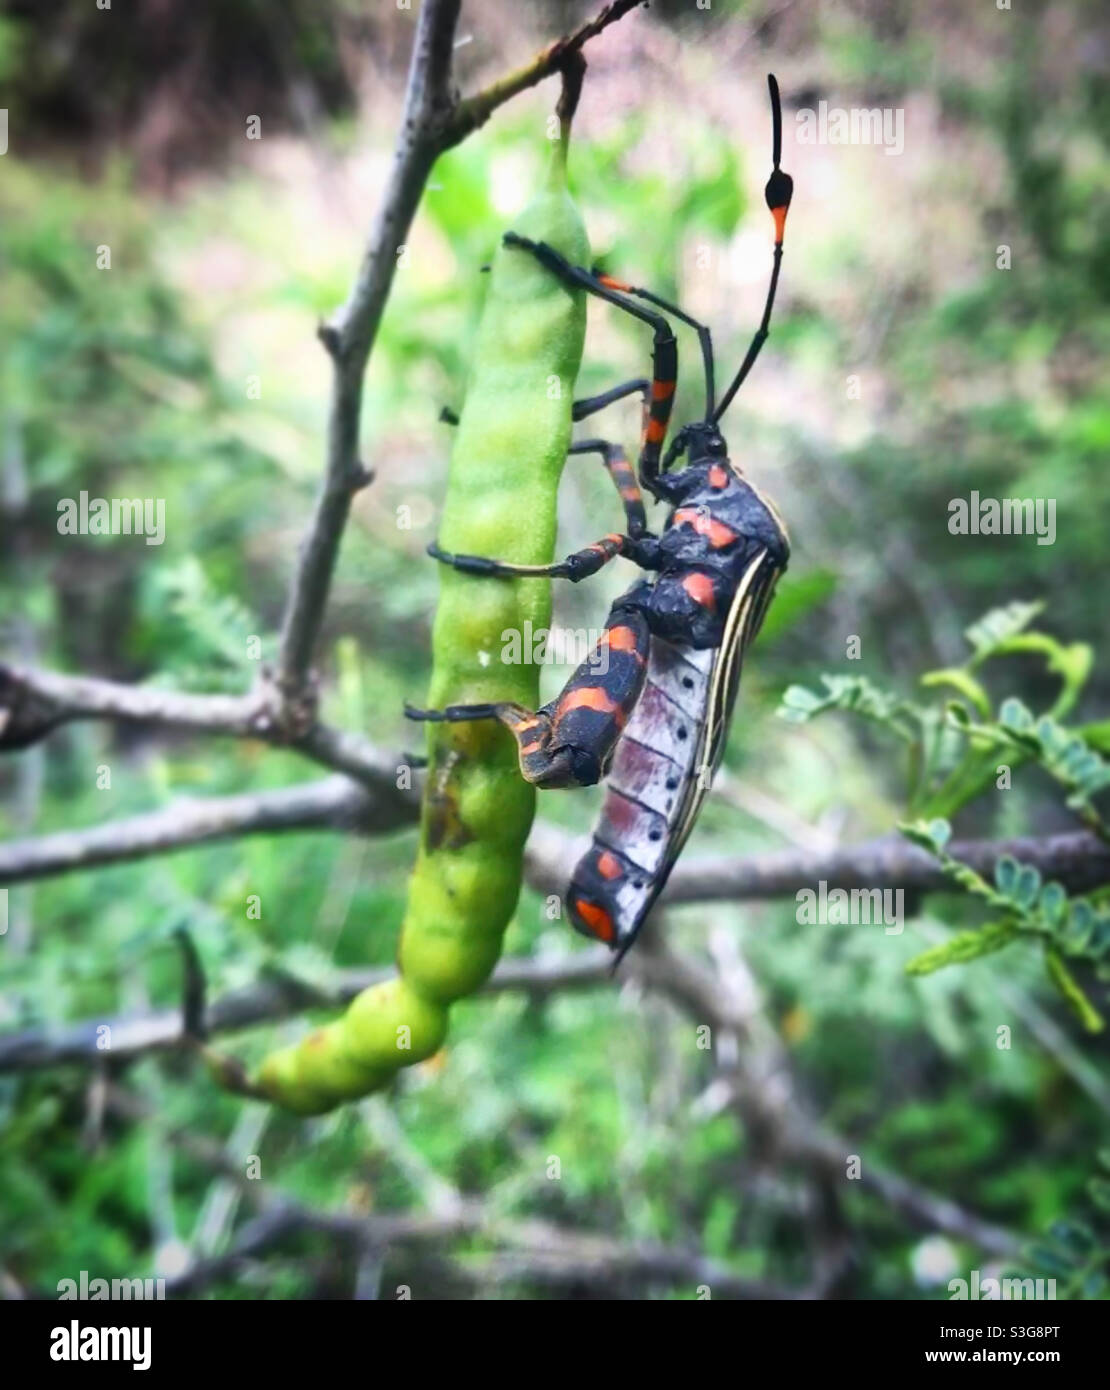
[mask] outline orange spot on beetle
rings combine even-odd
[[[733,529],[703,513],[693,509],[681,508],[675,512],[674,521],[678,524],[687,523],[700,535],[708,539],[711,549],[721,549],[736,540],[737,534]]]
[[[670,398],[674,393],[677,383],[673,380],[653,380],[651,393],[654,400],[665,400]]]
[[[631,292],[633,288],[631,285],[608,275],[601,274],[597,277],[600,284],[611,289],[624,292]]]
[[[788,205],[771,208],[772,215],[774,220],[776,233],[775,238],[777,244],[782,244],[784,237],[785,222],[788,209]]]
[[[585,708],[599,713],[608,714],[618,712],[619,708],[617,704],[602,687],[598,686],[582,687],[569,691],[563,696],[558,705],[557,720],[561,720],[567,714],[576,708]]]
[[[607,638],[610,649],[616,651],[637,651],[636,635],[632,629],[626,626],[618,626],[608,630]]]
[[[606,850],[599,855],[597,861],[597,868],[600,874],[609,881],[621,877],[623,871],[619,860],[610,851]]]
[[[707,575],[699,572],[692,572],[683,578],[681,582],[682,587],[694,602],[712,612],[716,610],[716,601],[713,583],[712,579]]]
[[[708,475],[708,480],[710,484],[714,489],[722,489],[726,487],[729,480],[727,470],[720,465],[716,464],[711,466]]]
[[[576,913],[594,936],[607,943],[611,942],[615,936],[612,920],[608,912],[604,908],[579,897],[574,903]]]

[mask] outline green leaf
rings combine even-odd
[[[1081,1258],[1087,1257],[1097,1244],[1095,1235],[1087,1225],[1075,1220],[1059,1220],[1050,1225],[1049,1234],[1057,1243]]]
[[[949,700],[945,706],[945,712],[949,720],[959,725],[964,729],[970,729],[972,721],[965,705],[957,701]]]
[[[805,722],[822,708],[822,701],[820,696],[800,685],[791,685],[784,691],[778,713],[780,717],[793,722]]]
[[[1016,731],[1024,731],[1032,728],[1034,723],[1034,717],[1027,707],[1019,700],[1012,696],[1003,701],[999,711],[998,722],[1008,729]]]
[[[779,716],[793,722],[803,722],[829,710],[851,711],[895,728],[896,732],[905,733],[893,723],[896,717],[904,713],[920,713],[899,697],[876,686],[864,677],[825,674],[820,677],[825,688],[824,693],[814,692],[800,686],[789,686],[783,696]]]
[[[1014,901],[1024,910],[1028,910],[1036,900],[1041,886],[1041,876],[1038,870],[1030,865],[1022,865],[1019,870],[1012,894]]]
[[[1043,603],[1013,602],[990,611],[965,631],[965,635],[974,652],[974,664],[978,664],[995,653],[999,646],[1023,630],[1043,608]]]
[[[1062,885],[1054,881],[1046,884],[1041,891],[1039,908],[1042,915],[1049,924],[1055,927],[1062,921],[1067,905],[1067,894]]]
[[[1095,914],[1089,903],[1080,900],[1071,903],[1067,922],[1061,934],[1064,945],[1074,952],[1081,951],[1087,946],[1095,925]]]
[[[1101,1016],[1087,997],[1057,952],[1050,948],[1045,951],[1046,972],[1051,981],[1069,1005],[1087,1032],[1096,1033],[1102,1031],[1104,1022]]]
[[[951,836],[951,827],[948,821],[941,818],[936,818],[931,821],[928,826],[929,837],[938,849],[943,849],[949,841]]]
[[[1003,855],[996,861],[994,873],[994,881],[1000,892],[1007,897],[1012,897],[1017,880],[1019,871],[1018,863],[1012,856]]]
[[[921,684],[928,688],[947,686],[954,688],[968,700],[982,718],[989,719],[991,715],[991,706],[989,697],[983,686],[964,668],[948,668],[925,673],[921,678]]]
[[[1016,938],[1018,931],[1012,922],[999,922],[977,930],[958,933],[947,941],[912,958],[904,967],[906,974],[913,976],[927,975],[952,964],[961,964],[1001,950]]]
[[[899,831],[914,844],[932,854],[939,854],[947,842],[950,832],[948,822],[938,818],[930,822],[918,821],[898,824]]]

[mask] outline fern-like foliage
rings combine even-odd
[[[1081,1215],[1054,1222],[1045,1237],[1022,1250],[1023,1273],[1042,1278],[1056,1279],[1055,1298],[1071,1300],[1104,1300],[1110,1292],[1110,1149],[1102,1149],[1097,1156],[1101,1171],[1086,1183],[1087,1202]]]
[[[1083,959],[1094,964],[1098,978],[1110,980],[1110,910],[1099,908],[1083,897],[1070,898],[1063,886],[1055,881],[1044,882],[1038,868],[1003,855],[995,865],[993,884],[946,851],[952,829],[945,820],[900,825],[907,838],[933,855],[946,875],[963,890],[991,908],[996,918],[980,929],[962,932],[912,959],[906,966],[907,974],[925,975],[952,964],[963,963],[1000,950],[1023,935],[1041,940],[1047,976],[1088,1031],[1100,1032],[1104,1022],[1069,970],[1064,957]]]
[[[922,704],[885,690],[864,676],[824,675],[822,692],[791,685],[784,694],[779,716],[793,722],[806,722],[834,710],[862,716],[898,738],[908,748],[908,808],[911,818],[949,817],[992,785],[997,773],[999,749],[1005,747],[1014,766],[1035,757],[1060,781],[1065,769],[1081,777],[1072,790],[1089,793],[1081,808],[1087,813],[1090,796],[1110,783],[1105,777],[1095,786],[1096,768],[1082,754],[1097,758],[1097,749],[1110,746],[1110,730],[1097,725],[1090,731],[1065,730],[1060,722],[1072,710],[1090,674],[1093,653],[1085,643],[1066,645],[1046,633],[1027,628],[1042,606],[1030,603],[1014,603],[989,612],[965,631],[971,654],[963,665],[924,673],[920,682],[925,689],[951,691],[954,695],[942,704]],[[1027,726],[1004,722],[1007,714],[1014,715],[1020,701],[1006,700],[995,719],[991,698],[981,678],[981,668],[990,660],[1018,654],[1037,654],[1061,684],[1056,701],[1039,721],[1030,715]],[[1038,739],[1035,731],[1044,724],[1045,737]],[[1065,755],[1065,742],[1073,746]]]
[[[779,715],[793,722],[806,722],[834,710],[868,719],[900,740],[909,751],[908,820],[898,828],[913,842],[932,855],[951,882],[989,909],[992,917],[977,929],[960,932],[909,961],[906,972],[918,976],[998,952],[1018,939],[1036,939],[1042,946],[1047,977],[1088,1031],[1101,1031],[1103,1020],[1073,975],[1068,961],[1085,961],[1100,980],[1110,980],[1110,909],[1085,896],[1071,898],[1059,882],[1043,882],[1038,868],[1003,855],[997,862],[992,883],[947,851],[951,815],[993,785],[1001,772],[1034,761],[1064,789],[1067,807],[1093,832],[1110,843],[1110,830],[1097,801],[1110,787],[1110,728],[1102,724],[1074,730],[1062,722],[1075,705],[1092,668],[1091,649],[1084,644],[1067,645],[1029,626],[1042,608],[1036,603],[1014,603],[990,612],[965,631],[970,653],[963,665],[925,673],[921,681],[923,688],[951,692],[941,704],[922,704],[887,691],[863,676],[824,675],[820,692],[794,685],[785,692]],[[1061,683],[1056,701],[1039,717],[1017,698],[1004,698],[996,713],[981,671],[987,662],[1015,654],[1038,655]]]

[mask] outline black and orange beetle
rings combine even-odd
[[[781,170],[781,108],[777,81],[768,76],[773,120],[773,170],[764,190],[775,228],[773,266],[762,319],[737,374],[718,403],[715,395],[713,350],[709,329],[651,292],[571,264],[550,247],[507,233],[504,242],[531,254],[560,279],[612,303],[650,325],[654,331],[653,379],[633,381],[574,405],[576,421],[623,397],[642,391],[646,408],[637,479],[621,448],[602,440],[579,441],[571,453],[600,452],[622,498],[627,527],[549,566],[525,566],[428,547],[435,559],[468,573],[493,577],[544,576],[580,581],[620,554],[655,576],[637,582],[613,604],[598,645],[554,701],[535,711],[510,703],[406,711],[415,720],[500,720],[518,741],[521,775],[540,788],[593,785],[606,777],[606,796],[590,847],[575,868],[566,897],[575,927],[624,955],[665,885],[720,762],[746,650],[758,632],[789,554],[787,531],[777,512],[731,460],[718,424],[755,361],[768,335],[781,264],[785,221],[792,194],[792,178]],[[681,427],[662,457],[676,383],[678,347],[666,313],[697,330],[707,386],[705,417]],[[659,537],[647,531],[641,488],[671,508]]]

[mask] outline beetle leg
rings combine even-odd
[[[583,267],[573,265],[549,245],[508,232],[503,237],[504,244],[528,251],[564,283],[581,288],[611,303],[651,326],[654,332],[653,367],[649,407],[646,411],[639,462],[640,481],[654,496],[660,468],[661,448],[666,435],[672,408],[678,368],[677,343],[671,326],[661,313],[644,307],[613,287],[617,284]]]
[[[645,618],[637,611],[625,608],[618,600],[597,643],[555,700],[535,711],[510,702],[449,706],[442,710],[421,710],[405,705],[406,717],[423,722],[458,722],[496,718],[516,737],[521,775],[540,789],[594,785],[605,775],[619,736],[638,699],[644,682],[650,635]]]
[[[576,422],[585,419],[609,405],[630,395],[639,393],[646,396],[651,384],[646,378],[638,378],[621,384],[595,396],[582,399],[573,403],[572,410],[572,420]],[[441,410],[438,418],[440,422],[457,427],[460,418],[457,412],[450,407],[444,406]]]
[[[710,329],[687,313],[679,306],[646,289],[623,282],[607,274],[600,267],[594,266],[592,273],[601,284],[649,302],[693,328],[697,333],[702,354],[706,393],[706,410],[707,418],[713,413],[715,387],[714,354]]]
[[[647,525],[642,496],[635,474],[622,446],[602,440],[593,439],[575,442],[568,450],[568,456],[599,451],[621,498],[629,532],[633,537],[645,533]],[[646,391],[650,383],[642,379],[619,385],[611,391],[576,403],[574,407],[574,419],[581,419],[613,401],[638,391]],[[440,412],[439,421],[454,426],[459,424],[459,416],[446,405]],[[580,415],[579,407],[585,407]]]
[[[622,446],[598,439],[576,441],[567,452],[573,455],[597,452],[602,455],[604,465],[618,491],[625,514],[628,532],[634,538],[642,535],[646,530],[647,523],[642,494],[636,479],[635,474]]]
[[[628,558],[643,568],[659,568],[658,541],[650,536],[635,537],[612,532],[599,541],[569,555],[562,560],[548,565],[532,565],[516,564],[481,556],[452,553],[442,550],[435,541],[428,545],[427,553],[436,559],[462,572],[482,576],[505,577],[538,577],[565,578],[575,583],[593,574],[618,555]]]
[[[638,378],[619,385],[597,395],[574,402],[572,408],[572,420],[577,422],[587,418],[610,404],[633,394],[640,394],[646,397],[652,383],[645,378]]]

